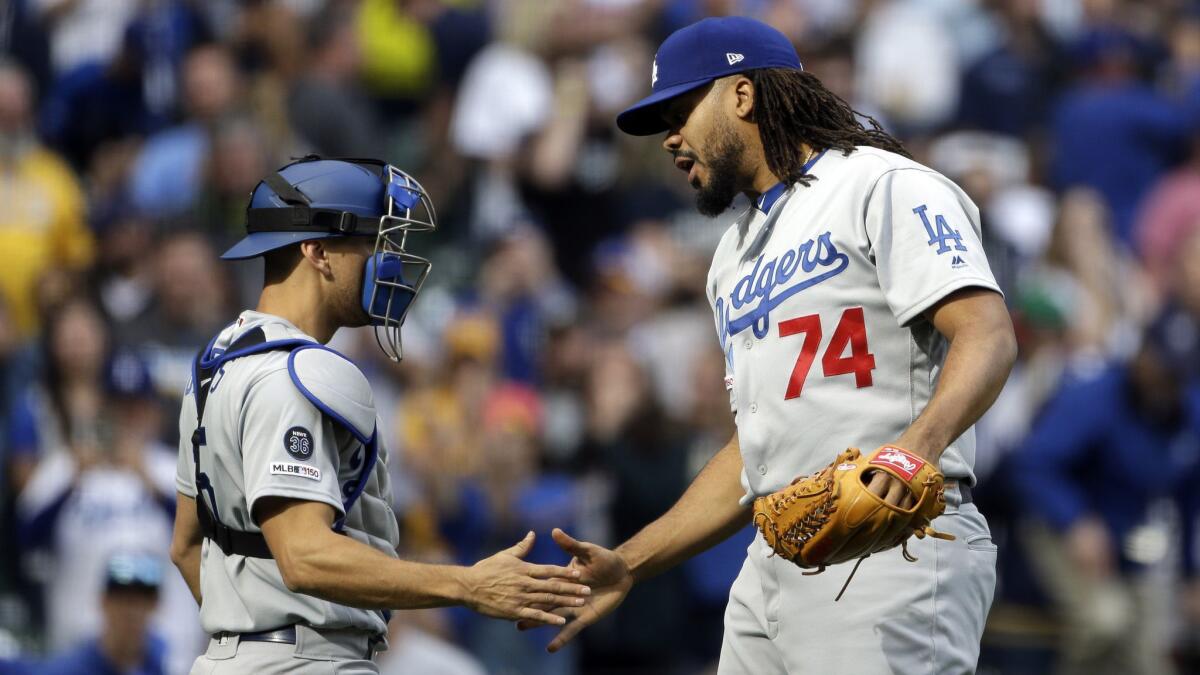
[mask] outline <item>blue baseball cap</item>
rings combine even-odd
[[[110,358],[105,379],[105,388],[112,397],[123,400],[153,398],[158,395],[149,363],[139,353],[126,349],[119,349]]]
[[[116,552],[105,563],[105,584],[107,589],[134,589],[157,590],[163,581],[163,562],[159,557],[152,554],[140,552]]]
[[[762,68],[786,68],[802,70],[802,65],[792,43],[783,33],[765,23],[746,17],[731,16],[704,19],[674,32],[661,45],[656,55],[652,69],[652,93],[619,114],[616,120],[617,126],[626,133],[639,136],[651,135],[667,131],[668,127],[657,109],[658,105],[672,98],[704,86],[715,80],[729,75]]]

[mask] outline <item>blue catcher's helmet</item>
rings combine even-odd
[[[429,261],[406,251],[408,233],[436,229],[434,208],[428,195],[413,177],[383,161],[364,159],[325,159],[309,156],[285,166],[259,183],[253,191],[247,209],[247,235],[222,255],[223,259],[236,260],[258,257],[270,251],[313,239],[349,236],[370,236],[376,239],[375,251],[365,264],[361,302],[382,349],[396,361],[401,357],[400,327],[430,268]]]

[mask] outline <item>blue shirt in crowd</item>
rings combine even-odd
[[[167,671],[165,666],[166,646],[164,641],[156,636],[150,636],[147,641],[146,650],[142,663],[132,670],[120,670],[106,658],[100,647],[98,639],[88,641],[71,650],[45,661],[0,661],[0,675],[165,675]]]
[[[185,124],[156,134],[147,140],[133,168],[130,180],[130,192],[133,203],[141,212],[160,215],[182,212],[196,201],[203,187],[205,158],[209,150],[209,138],[204,128],[197,124]]]
[[[1045,408],[1015,459],[1018,490],[1032,513],[1057,530],[1065,530],[1084,516],[1097,515],[1108,527],[1117,547],[1134,528],[1144,523],[1150,502],[1169,496],[1196,477],[1200,456],[1200,397],[1195,390],[1190,391],[1181,418],[1168,422],[1152,421],[1139,412],[1126,367],[1110,368],[1096,377],[1069,381]],[[1195,514],[1184,513],[1186,523],[1194,520]],[[1190,572],[1194,567],[1190,554],[1186,561]]]
[[[1183,106],[1177,106],[1144,85],[1131,83],[1122,85],[1078,87],[1067,92],[1061,100],[1054,115],[1051,177],[1057,189],[1085,186],[1097,190],[1103,195],[1112,211],[1115,235],[1127,243],[1137,207],[1144,196],[1180,154],[1189,130]]]

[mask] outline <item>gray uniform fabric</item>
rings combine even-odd
[[[984,625],[993,598],[997,552],[985,520],[973,504],[959,506],[957,490],[948,492],[946,514],[934,521],[934,528],[956,535],[957,540],[911,539],[908,550],[919,559],[915,564],[904,561],[898,548],[872,556],[863,561],[840,602],[834,600],[855,563],[836,564],[819,575],[805,576],[800,568],[772,553],[760,536],[748,547],[748,557],[731,590],[725,617],[725,630],[718,675],[760,675],[771,673],[794,675],[966,675],[975,672]]]
[[[948,344],[921,314],[955,290],[976,286],[998,291],[982,247],[978,210],[962,190],[940,174],[901,156],[873,148],[858,148],[848,156],[830,149],[808,171],[817,178],[809,187],[792,186],[765,212],[753,207],[725,233],[715,253],[706,285],[726,363],[726,378],[743,460],[744,503],[784,487],[797,477],[823,468],[845,447],[858,447],[866,453],[897,439],[928,404],[936,385]],[[911,549],[923,560],[912,566],[892,552],[867,559],[842,603],[832,602],[850,567],[834,567],[818,577],[805,577],[791,564],[773,557],[759,537],[731,594],[721,672],[878,673],[970,672],[975,665],[957,667],[976,654],[994,583],[994,554],[979,548],[988,527],[970,504],[962,513],[940,519],[935,526],[960,536],[957,542],[918,541]],[[970,429],[947,448],[940,463],[945,476],[973,485],[974,433]],[[861,646],[869,652],[853,664],[836,662],[839,651],[853,652]]]
[[[215,487],[217,517],[228,527],[253,532],[261,531],[250,515],[256,502],[265,497],[285,497],[327,503],[342,515],[344,487],[358,479],[364,462],[365,448],[344,427],[334,423],[303,395],[292,380],[287,367],[288,353],[280,350],[231,360],[214,375],[204,415],[206,444],[200,448],[201,468]],[[323,630],[348,629],[364,636],[385,634],[387,627],[381,612],[348,607],[287,590],[274,560],[225,555],[218,546],[205,539],[201,563],[201,624],[208,634],[254,632],[301,624]],[[373,401],[364,375],[346,359],[316,350],[307,350],[295,360],[299,376],[329,406],[349,420],[375,419]],[[345,519],[345,534],[394,557],[400,531],[391,507],[386,448],[380,442],[378,460],[362,494]],[[248,330],[261,326],[268,340],[309,337],[278,317],[247,310],[220,335],[214,347],[222,349]],[[193,384],[189,384],[181,412],[177,491],[195,499],[196,495],[190,439],[196,424]],[[239,665],[236,672],[275,672]],[[252,651],[263,651],[256,642],[242,645]]]
[[[809,171],[818,178],[808,187],[794,186],[766,215],[754,207],[725,233],[716,251],[706,284],[726,362],[726,379],[745,466],[746,500],[781,489],[799,475],[816,471],[849,445],[868,451],[897,438],[929,402],[945,355],[946,342],[920,314],[955,290],[972,286],[998,290],[981,245],[978,209],[960,189],[942,175],[901,156],[871,148],[859,148],[848,157],[828,150]],[[972,429],[951,444],[940,462],[945,476],[973,482],[974,436]],[[869,368],[862,373],[837,373],[839,360],[858,353],[869,353]],[[797,379],[801,385],[799,396],[787,398]],[[933,241],[920,214],[929,220],[937,239]]]

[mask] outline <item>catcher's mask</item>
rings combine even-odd
[[[365,263],[360,301],[382,350],[396,362],[403,356],[400,328],[431,267],[430,261],[406,251],[408,233],[435,230],[435,210],[427,193],[413,177],[386,162],[368,159],[326,159],[309,155],[264,178],[253,191],[247,210],[247,235],[221,256],[234,261],[261,256],[269,251],[313,239],[350,236],[375,236],[374,252]]]

